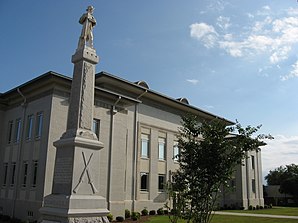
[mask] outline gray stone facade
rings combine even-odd
[[[124,209],[139,211],[144,208],[156,210],[164,205],[166,199],[166,195],[161,183],[170,179],[170,175],[179,165],[173,158],[175,151],[177,129],[180,125],[180,116],[188,112],[196,114],[207,120],[215,118],[216,116],[186,103],[188,100],[177,100],[161,94],[150,89],[146,83],[142,82],[133,83],[107,73],[102,72],[96,75],[93,112],[94,124],[99,140],[104,146],[97,155],[99,166],[90,170],[98,182],[98,195],[106,198],[108,208],[114,216],[124,216]],[[18,87],[0,95],[0,120],[2,124],[0,135],[0,214],[8,215],[25,220],[31,221],[40,219],[39,209],[44,206],[44,198],[51,194],[53,186],[54,169],[56,153],[56,148],[53,143],[58,140],[67,128],[67,122],[71,82],[71,78],[52,72],[48,72]],[[239,166],[235,173],[235,180],[231,183],[235,188],[234,193],[224,193],[220,205],[235,205],[247,207],[251,205],[264,205],[263,198],[261,168],[261,152],[248,154],[243,166]],[[231,124],[229,120],[225,120],[227,124]]]

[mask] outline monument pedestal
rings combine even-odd
[[[109,222],[106,216],[110,213],[107,209],[106,199],[99,195],[99,151],[103,148],[103,144],[97,140],[87,138],[79,136],[74,137],[67,138],[63,138],[53,143],[57,148],[53,186],[52,193],[44,198],[44,205],[40,210],[44,222],[82,223]]]

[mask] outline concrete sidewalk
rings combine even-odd
[[[216,211],[215,214],[224,215],[242,216],[243,216],[260,217],[269,218],[273,218],[290,219],[298,219],[298,216],[279,215],[260,214],[241,213],[227,212]]]

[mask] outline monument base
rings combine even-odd
[[[107,216],[109,212],[106,208],[106,201],[104,197],[91,195],[90,196],[84,195],[71,195],[71,196],[51,194],[45,197],[44,202],[44,206],[39,210],[42,215],[42,222],[45,223],[53,222],[68,223],[98,223],[96,222],[105,223],[109,222]]]

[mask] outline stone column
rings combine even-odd
[[[99,195],[99,180],[100,158],[99,160],[100,150],[104,147],[97,137],[92,131],[94,99],[94,89],[95,65],[100,61],[94,48],[84,45],[79,46],[72,58],[72,63],[74,63],[74,69],[67,123],[67,129],[60,139],[53,143],[57,150],[56,155],[52,193],[44,198],[44,204],[40,211],[42,215],[43,222],[73,222],[78,223],[82,222],[86,223],[91,222],[109,222],[106,216],[108,213],[106,199]]]

